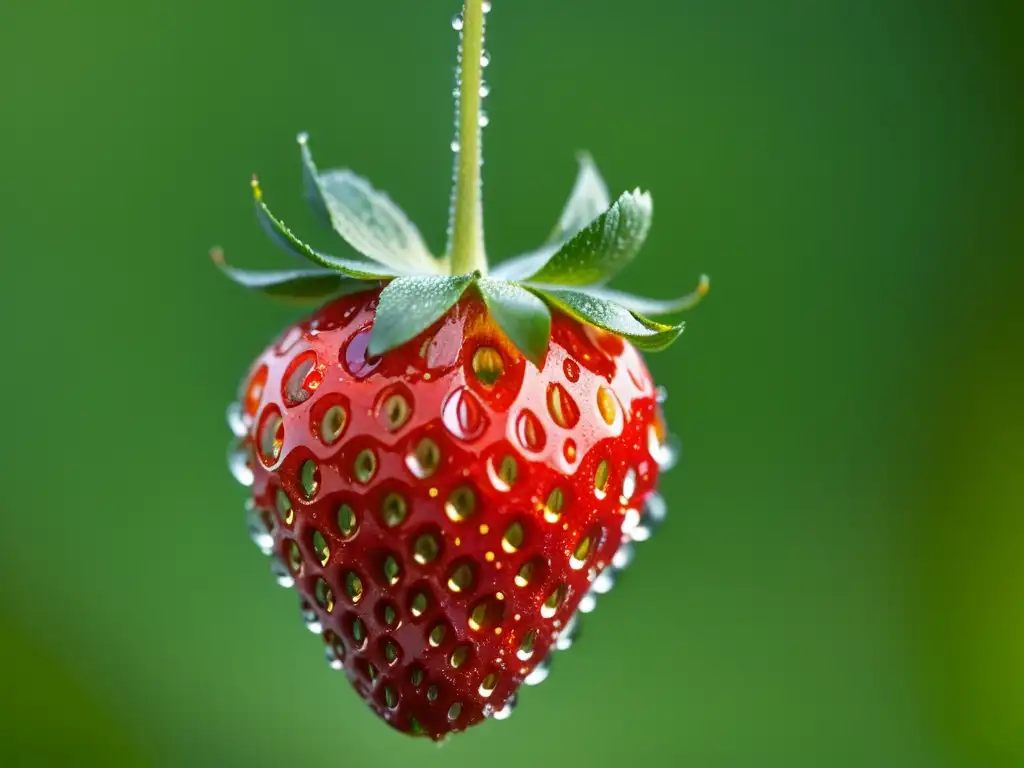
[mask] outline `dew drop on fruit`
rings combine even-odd
[[[251,487],[255,479],[251,463],[251,450],[246,440],[240,440],[232,443],[229,447],[227,460],[229,468],[236,481],[246,487]]]
[[[303,622],[308,630],[315,634],[319,634],[323,631],[323,627],[314,608],[303,599],[300,603],[300,610]]]
[[[268,376],[268,371],[267,366],[263,365],[253,374],[245,391],[243,405],[244,414],[250,420],[254,418],[263,396],[264,390]]]
[[[455,437],[464,441],[471,441],[480,437],[486,427],[486,418],[479,402],[470,390],[465,387],[460,387],[449,395],[442,407],[442,420],[447,430]]]
[[[553,383],[548,386],[547,396],[548,408],[552,418],[558,426],[568,430],[575,427],[579,420],[580,414],[577,404],[561,384]]]
[[[273,548],[273,528],[274,524],[270,513],[266,510],[257,508],[250,499],[247,503],[247,525],[250,537],[259,550],[265,555],[270,555]]]
[[[512,694],[506,701],[503,707],[493,712],[492,718],[499,721],[508,719],[512,715],[517,703],[517,698],[515,694]]]
[[[525,685],[532,686],[538,685],[546,680],[550,672],[550,657],[546,657],[539,662],[523,681]]]
[[[285,374],[282,389],[282,396],[286,406],[293,407],[305,402],[312,396],[323,380],[323,372],[318,368],[316,352],[309,351],[298,356],[289,366]]]
[[[571,359],[567,358],[563,364],[563,371],[567,379],[571,382],[577,382],[579,378],[579,367],[577,363]]]
[[[517,419],[517,436],[521,445],[528,450],[535,452],[540,451],[544,446],[546,439],[543,427],[535,414],[528,409],[524,409]]]
[[[241,438],[246,436],[248,432],[248,427],[246,423],[244,412],[241,404],[237,402],[231,402],[226,411],[226,419],[233,436],[237,438]]]
[[[368,344],[371,330],[367,328],[354,335],[344,349],[341,361],[348,372],[356,379],[361,379],[370,375],[380,364],[381,358],[368,355]]]
[[[637,481],[637,473],[633,468],[629,468],[624,478],[620,499],[623,504],[629,503],[636,491]]]
[[[279,586],[286,588],[290,588],[294,586],[294,577],[284,563],[276,557],[271,560],[271,572]]]

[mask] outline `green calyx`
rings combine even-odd
[[[447,313],[471,289],[482,298],[492,319],[529,360],[541,366],[549,341],[552,308],[627,339],[642,350],[664,350],[682,333],[684,323],[664,324],[647,317],[675,314],[694,307],[708,291],[709,281],[703,275],[695,291],[674,300],[647,299],[604,287],[637,256],[649,232],[653,209],[650,194],[636,190],[611,201],[605,184],[589,154],[580,156],[578,176],[567,203],[548,241],[535,251],[506,260],[490,271],[484,254],[480,183],[480,113],[484,18],[491,5],[483,0],[468,0],[457,25],[463,36],[459,74],[459,109],[455,180],[449,225],[450,245],[444,258],[432,256],[418,229],[392,200],[349,169],[318,170],[305,134],[298,136],[306,196],[315,213],[341,237],[355,253],[343,258],[320,252],[298,238],[270,209],[254,176],[252,187],[258,221],[276,244],[307,263],[303,268],[265,272],[244,271],[227,265],[219,248],[212,253],[214,261],[231,280],[264,294],[297,302],[318,304],[330,298],[382,286],[368,350],[377,356],[410,341]]]

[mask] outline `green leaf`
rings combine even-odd
[[[658,351],[667,347],[679,337],[685,324],[664,325],[632,312],[612,302],[579,291],[545,288],[534,290],[560,310],[581,321],[626,338],[640,349]]]
[[[482,278],[477,283],[490,314],[512,343],[532,362],[539,368],[543,365],[549,341],[551,328],[551,312],[540,298],[518,285],[498,280]]]
[[[225,263],[222,250],[218,248],[211,251],[211,257],[217,267],[230,279],[237,284],[272,297],[291,300],[302,303],[318,303],[330,297],[372,288],[375,283],[345,278],[336,271],[319,268],[312,268],[276,271],[254,271],[238,269]]]
[[[577,158],[579,167],[577,177],[569,198],[558,222],[548,242],[561,244],[572,237],[608,209],[611,204],[610,196],[607,187],[592,158],[588,153],[580,153]]]
[[[587,288],[587,294],[617,304],[634,313],[657,316],[677,313],[689,310],[699,304],[709,291],[709,279],[706,275],[702,275],[698,287],[688,294],[678,298],[666,300],[653,299],[611,289],[603,288]]]
[[[384,193],[374,189],[367,180],[346,169],[337,169],[320,173],[315,165],[305,134],[300,134],[299,141],[302,153],[306,194],[318,216],[328,222],[339,235],[359,253],[394,270],[397,274],[439,273],[437,260],[431,255],[418,230],[401,209]]]
[[[460,298],[469,284],[476,278],[472,275],[457,276],[405,276],[396,278],[385,287],[380,295],[368,347],[369,354],[380,355],[405,343],[418,335],[446,313]]]
[[[264,201],[262,190],[255,176],[252,183],[257,216],[261,225],[275,243],[280,247],[296,256],[306,259],[325,268],[332,269],[346,276],[359,279],[387,279],[395,276],[394,271],[375,263],[360,259],[344,259],[321,253],[317,251],[302,241],[291,232],[284,223],[274,216]]]
[[[652,202],[650,194],[638,191],[625,193],[607,210],[565,244],[538,270],[528,277],[527,281],[539,284],[565,286],[582,286],[605,283],[633,260],[645,241],[650,227],[652,212]]]

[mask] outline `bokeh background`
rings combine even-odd
[[[616,191],[642,184],[654,192],[658,217],[644,256],[620,284],[663,296],[687,290],[705,270],[715,286],[679,345],[649,362],[669,391],[669,419],[685,445],[684,462],[663,482],[672,516],[540,688],[526,690],[511,721],[485,724],[439,747],[389,732],[323,662],[321,644],[300,625],[294,595],[277,588],[243,528],[242,492],[226,471],[224,408],[250,359],[297,313],[242,292],[217,275],[205,255],[217,243],[241,266],[282,263],[254,223],[247,179],[258,170],[285,217],[306,232],[294,134],[310,130],[322,165],[349,165],[392,193],[440,250],[447,207],[456,0],[175,0],[4,0],[0,5],[0,317],[3,321],[0,606],[0,747],[5,765],[303,766],[615,766],[631,759],[648,766],[1024,766],[1024,220],[1023,3],[1009,0],[495,0],[491,18],[486,180],[488,250],[499,257],[530,248],[547,234],[572,183],[575,150],[590,149]]]

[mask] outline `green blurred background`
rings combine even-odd
[[[310,130],[322,165],[348,164],[392,193],[440,250],[449,183],[455,0],[156,1],[4,0],[0,5],[0,259],[0,314],[4,329],[0,595],[0,748],[6,765],[219,765],[616,766],[631,758],[651,766],[1024,766],[1024,304],[1020,297],[1024,243],[1024,4],[1017,0],[495,0],[491,18],[486,180],[488,248],[497,257],[530,248],[546,235],[573,180],[575,150],[590,149],[616,191],[641,184],[654,192],[658,217],[644,256],[620,284],[664,296],[689,289],[703,270],[715,286],[678,347],[649,361],[670,392],[669,418],[685,445],[684,463],[663,481],[672,516],[539,688],[526,690],[511,721],[485,724],[439,747],[389,732],[323,662],[320,642],[301,627],[293,595],[277,588],[243,528],[242,492],[226,471],[224,408],[248,362],[296,313],[235,289],[208,264],[207,248],[220,243],[238,265],[283,263],[255,226],[247,180],[257,170],[285,216],[305,232],[294,134]]]

